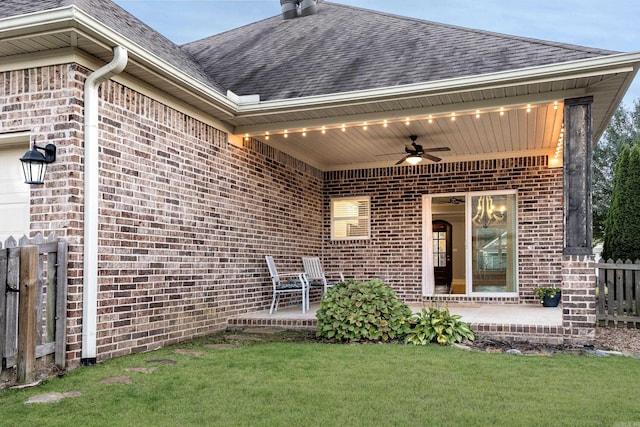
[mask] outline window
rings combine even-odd
[[[332,240],[345,240],[368,239],[370,236],[370,201],[369,197],[360,197],[356,198],[343,198],[331,200],[331,236]]]
[[[442,267],[446,266],[446,239],[447,235],[446,231],[433,231],[433,259],[434,267]]]

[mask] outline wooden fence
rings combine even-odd
[[[31,382],[35,380],[37,362],[48,364],[53,361],[59,370],[65,368],[66,322],[67,256],[67,243],[59,240],[52,234],[46,240],[39,234],[30,241],[26,236],[17,241],[11,237],[5,241],[4,249],[0,241],[0,282],[5,283],[0,289],[0,358],[2,362],[0,372],[15,368],[18,383]]]
[[[611,260],[605,261],[601,259],[596,264],[597,272],[597,320],[600,325],[629,326],[638,327],[640,323],[640,260],[634,261]]]

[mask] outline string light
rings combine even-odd
[[[249,141],[249,135],[247,132],[245,135],[245,141]]]
[[[553,157],[550,162],[554,166],[559,164],[560,162],[560,158],[562,154],[563,150],[564,133],[565,129],[564,127],[564,123],[562,123],[561,130],[558,139],[554,156]]]
[[[421,120],[427,120],[431,125],[435,120],[447,117],[453,122],[457,120],[458,116],[464,117],[474,115],[476,119],[480,119],[484,114],[481,109],[477,109],[469,111],[444,113],[435,115],[431,114],[422,118]],[[387,119],[372,122],[364,121],[360,125],[364,131],[368,130],[369,125],[381,125],[385,128],[388,128],[389,124],[403,122],[409,127],[413,119],[409,116],[402,119]],[[501,116],[504,116],[506,112],[512,109],[525,109],[527,113],[530,113],[535,105],[543,105],[541,104],[533,104],[528,103],[518,107],[501,107],[497,109],[485,111],[491,113],[497,113]],[[328,129],[334,129],[337,127],[324,125],[317,128],[301,128],[301,136],[306,137],[308,132],[313,131],[321,131],[322,134],[326,134]],[[346,132],[347,127],[357,126],[357,123],[348,124],[344,123],[338,126],[342,132]],[[287,139],[290,130],[283,130],[281,135]],[[554,110],[558,110],[559,106],[559,101],[553,101],[553,106]],[[271,132],[264,132],[265,140],[269,140],[271,136]],[[250,133],[245,133],[244,138],[247,142],[250,138]],[[561,140],[563,137],[564,128],[559,137]]]

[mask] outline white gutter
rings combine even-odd
[[[89,75],[86,80],[84,95],[85,121],[84,129],[85,137],[84,146],[85,150],[84,169],[85,182],[84,193],[84,258],[83,291],[82,357],[81,364],[86,365],[96,364],[97,311],[98,267],[98,234],[99,174],[99,144],[98,87],[102,82],[123,71],[128,61],[128,54],[125,48],[118,46],[114,48],[114,55],[112,61]]]

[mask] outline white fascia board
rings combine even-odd
[[[304,110],[316,108],[325,108],[332,105],[377,102],[392,99],[466,92],[474,90],[484,90],[517,85],[525,83],[532,84],[557,81],[572,78],[581,78],[599,75],[607,75],[619,73],[631,73],[637,70],[640,60],[640,52],[628,54],[618,54],[569,62],[495,73],[449,79],[431,82],[389,87],[367,90],[282,100],[266,101],[253,104],[244,104],[239,106],[239,115],[243,117],[268,114],[274,112]]]

